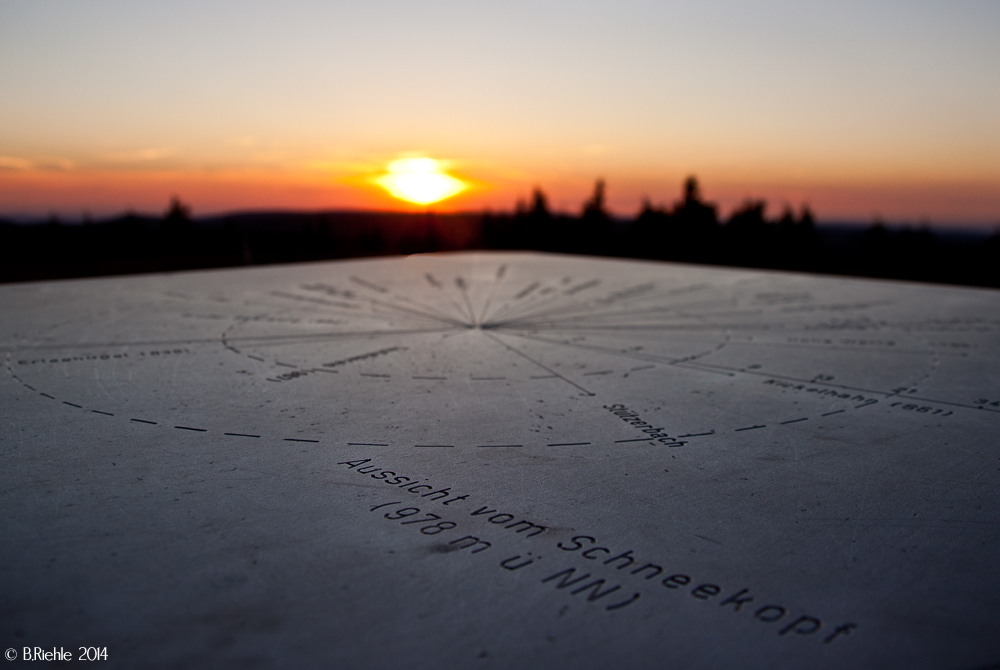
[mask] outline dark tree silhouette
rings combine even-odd
[[[164,216],[165,222],[169,225],[185,225],[191,222],[191,207],[180,200],[179,196],[173,196],[167,209]]]
[[[696,177],[692,175],[685,180],[683,187],[683,199],[675,205],[673,213],[681,227],[688,230],[684,231],[689,234],[695,230],[700,229],[704,232],[707,228],[715,228],[718,224],[717,208],[713,204],[707,203],[702,199],[700,186]]]
[[[597,179],[592,196],[584,203],[582,215],[584,219],[591,219],[606,220],[608,217],[605,207],[605,183],[603,179]]]
[[[547,197],[538,186],[533,190],[532,197],[532,203],[530,211],[532,216],[538,218],[550,218],[550,214]]]

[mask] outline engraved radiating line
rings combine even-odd
[[[350,312],[333,309],[325,305],[333,305],[334,303],[320,299],[283,292],[271,291],[269,295],[291,299],[298,301],[320,305],[320,310],[324,313],[349,316],[356,318],[360,317],[380,319],[381,320],[393,318],[393,315],[381,314],[377,311],[368,313]],[[456,321],[450,316],[425,305],[411,301],[430,312],[425,312],[387,303],[358,293],[357,301],[366,302],[393,310],[404,311],[409,315],[457,324],[461,323]],[[398,296],[388,296],[398,301]]]
[[[557,330],[592,329],[613,329],[619,327],[643,327],[647,328],[666,327],[699,327],[690,321],[700,322],[700,325],[718,325],[710,323],[706,324],[706,319],[724,317],[752,317],[760,314],[760,310],[733,310],[718,312],[689,312],[682,308],[662,307],[655,310],[646,310],[642,312],[614,312],[590,314],[563,319],[545,320],[519,320],[497,324],[491,327],[512,327],[524,330],[541,328]],[[767,329],[779,327],[772,323],[763,324],[752,322],[742,322],[740,327]],[[627,315],[632,323],[621,323]]]
[[[444,285],[434,277],[430,272],[425,273],[425,277],[430,284],[441,292],[442,296],[446,299],[450,306],[457,312],[462,319],[466,318],[460,305],[444,290]]]
[[[501,265],[497,271],[496,276],[484,306],[479,316],[478,321],[479,323],[483,323],[490,308],[494,300],[501,281],[506,273],[506,265]]]
[[[762,313],[762,309],[732,309],[720,311],[692,311],[720,305],[731,305],[736,308],[736,301],[730,298],[720,298],[672,305],[668,304],[649,305],[641,307],[633,304],[633,308],[629,309],[624,305],[611,305],[612,309],[601,309],[601,300],[593,301],[597,304],[591,313],[564,315],[560,318],[550,318],[561,310],[554,310],[493,323],[492,327],[543,327],[571,329],[575,324],[602,326],[607,327],[607,321],[621,319],[625,317],[647,317],[639,323],[646,325],[654,325],[657,319],[690,319],[704,321],[707,317],[734,316],[755,316]],[[664,300],[670,297],[671,292],[636,299],[649,299]],[[626,298],[630,303],[635,301]]]
[[[657,300],[677,295],[715,287],[709,284],[696,284],[675,289],[655,290],[644,295],[624,296],[619,299],[614,299],[614,293],[609,296],[587,300],[583,302],[576,302],[544,312],[538,311],[524,313],[513,318],[509,318],[502,323],[508,323],[519,322],[540,316],[550,317],[553,315],[577,312],[602,305],[615,305],[620,300],[626,302]],[[721,301],[730,303],[733,299],[719,299],[711,301],[703,301],[703,304],[710,304]],[[633,287],[618,290],[617,292],[626,291]],[[613,312],[604,312],[608,314],[613,314]],[[697,306],[700,303],[692,303]],[[639,287],[646,285],[640,284]]]
[[[850,391],[856,391],[886,396],[886,400],[895,396],[903,399],[914,400],[972,409],[982,410],[994,413],[1000,413],[1000,410],[987,408],[973,405],[910,395],[901,395],[891,392],[839,384],[835,384],[771,373],[764,371],[750,370],[696,362],[683,362],[676,365],[696,370],[713,371],[733,371],[727,374],[740,373],[772,378],[834,388],[839,388]]]
[[[445,318],[454,320],[454,317],[432,306],[416,300],[400,293],[396,293],[392,297],[402,302],[411,303],[436,314],[438,314]]]
[[[556,298],[569,296],[571,291],[589,289],[599,284],[601,280],[595,279],[557,293],[549,299],[530,301],[520,306],[521,310],[520,316],[513,316],[502,322],[494,321],[494,325],[504,323],[518,322],[531,319],[537,316],[551,316],[557,314],[570,313],[582,311],[597,305],[616,305],[622,303],[626,304],[685,293],[712,286],[708,284],[700,284],[664,291],[656,290],[654,282],[648,282],[618,290],[602,297],[597,297],[581,302],[573,302],[562,307],[556,306],[552,309],[542,310],[536,308],[551,304]],[[652,293],[644,291],[636,295],[621,294],[624,292],[649,286]],[[505,310],[502,310],[497,314],[498,318]],[[517,305],[513,305],[516,314]],[[506,307],[512,307],[509,303]]]
[[[271,346],[278,346],[291,343],[304,342],[315,342],[345,340],[360,338],[367,339],[377,337],[383,337],[395,335],[409,335],[447,332],[452,329],[438,328],[432,329],[418,329],[371,331],[355,331],[309,334],[298,334],[255,336],[250,336],[238,338],[226,338],[230,342],[240,342],[252,345],[256,347]]]
[[[543,288],[553,288],[553,293],[543,295],[538,293],[528,302],[519,305],[515,304],[512,306],[514,316],[513,319],[525,318],[531,315],[539,313],[538,311],[532,312],[532,308],[544,307],[556,303],[556,310],[566,309],[566,307],[559,308],[557,303],[561,300],[572,299],[565,295],[565,289],[550,286]],[[580,304],[573,301],[570,306]],[[512,317],[508,317],[507,321],[512,320]]]
[[[300,303],[306,303],[313,306],[322,313],[354,317],[372,318],[382,320],[392,317],[388,315],[380,314],[376,312],[363,313],[356,310],[350,311],[335,309],[338,305],[342,305],[347,303],[337,303],[312,296],[303,296],[296,294],[283,291],[269,291],[265,296],[275,297],[287,299]],[[369,300],[364,296],[358,296],[358,300]],[[264,306],[267,306],[267,302],[264,302]],[[283,302],[282,307],[287,306]]]
[[[467,289],[467,284],[463,278],[460,276],[456,278],[455,282],[462,296],[469,315],[470,322],[473,326],[477,325],[477,322],[474,309],[472,306]]]
[[[278,340],[277,344],[281,344],[288,340],[303,341],[314,339],[361,338],[399,334],[403,335],[446,332],[452,329],[440,328],[335,332],[310,334],[306,333],[279,335],[226,337],[226,341],[254,343],[258,346],[265,346],[271,341]],[[78,343],[64,343],[17,347],[16,351],[59,350],[72,350],[77,349],[175,345],[186,344],[210,344],[219,342],[219,337],[211,338],[191,338],[171,340],[149,340]]]
[[[535,300],[535,296],[531,296],[526,303],[521,303],[517,302],[530,295],[543,285],[540,281],[535,280],[526,287],[517,292],[512,298],[514,302],[508,301],[499,308],[495,316],[499,316],[507,311],[521,304],[529,304]]]
[[[962,358],[963,352],[941,352],[931,349],[920,350],[906,349],[898,349],[894,347],[878,347],[866,348],[862,346],[816,344],[800,343],[784,343],[780,342],[746,341],[733,341],[734,345],[791,348],[802,348],[827,351],[831,350],[850,351],[858,353],[871,353],[876,352],[880,355],[892,353],[898,354],[919,355],[957,356]]]
[[[505,334],[526,339],[530,339],[549,344],[557,345],[604,353],[610,355],[648,362],[661,363],[675,365],[701,357],[717,351],[728,342],[728,338],[712,349],[694,355],[681,358],[674,358],[645,353],[629,353],[597,345],[590,345],[552,340],[534,335],[507,331]]]
[[[355,294],[358,301],[365,302],[392,310],[403,311],[410,315],[442,321],[454,325],[465,325],[463,321],[458,321],[453,317],[435,308],[398,294],[390,294],[388,297],[399,302],[407,302],[416,305],[427,311],[416,310],[398,305],[394,305],[362,294]],[[291,299],[301,302],[313,303],[324,306],[322,312],[357,317],[385,319],[393,317],[391,315],[375,312],[361,314],[357,312],[346,312],[342,310],[332,309],[326,305],[335,306],[343,303],[335,303],[310,296],[300,296],[296,294],[278,291],[271,291],[269,295]],[[387,290],[353,276],[351,280],[366,288],[388,293],[388,288]]]
[[[567,288],[560,288],[558,284],[554,285],[542,285],[542,290],[535,293],[525,303],[509,303],[495,315],[495,319],[508,310],[513,310],[513,318],[523,318],[530,315],[540,313],[549,313],[538,311],[538,308],[547,308],[552,305],[558,311],[567,307],[559,307],[559,301],[572,300],[574,299],[566,294]],[[570,307],[581,303],[571,301]],[[601,281],[599,279],[589,281]],[[512,319],[509,315],[508,320]]]
[[[337,301],[333,301],[311,295],[301,295],[285,291],[275,290],[270,290],[267,295],[274,297],[286,298],[298,302],[303,302],[311,304],[323,305],[325,307],[337,307],[358,309],[359,306],[344,302]],[[357,311],[349,312],[342,312],[335,310],[326,310],[329,311],[336,311],[339,313],[357,315]]]
[[[550,295],[544,292],[546,288],[545,282],[550,280],[543,279],[533,281],[527,286],[516,293],[513,297],[513,302],[508,302],[501,306],[501,307],[495,316],[499,316],[509,310],[523,309],[535,304],[540,300],[549,300],[544,297]],[[526,302],[519,302],[525,298],[527,298]]]
[[[694,369],[701,369],[731,372],[732,374],[739,373],[772,378],[843,389],[845,390],[858,391],[891,397],[893,393],[860,387],[855,387],[839,384],[815,381],[811,379],[805,379],[771,373],[765,371],[751,370],[740,368],[696,362],[688,362],[682,366]],[[944,402],[942,401],[930,401],[933,402]]]
[[[447,323],[451,325],[465,327],[467,324],[448,316],[429,313],[403,306],[395,305],[368,297],[362,298],[374,304],[414,315],[419,317],[432,319],[438,321]]]
[[[353,275],[350,280],[368,289],[388,294],[388,297],[397,302],[406,302],[417,305],[427,311],[423,311],[400,305],[394,305],[372,297],[359,294],[359,298],[374,304],[409,313],[413,315],[419,316],[449,323],[453,325],[464,326],[468,325],[450,316],[441,312],[434,308],[418,302],[406,296],[390,294],[388,289],[376,285]]]
[[[733,304],[732,299],[719,299],[702,301],[680,305],[668,305],[652,306],[641,309],[624,309],[613,311],[595,311],[589,314],[570,316],[538,322],[530,320],[536,316],[518,318],[496,323],[496,326],[512,324],[522,324],[526,323],[534,325],[538,323],[567,324],[590,319],[599,320],[618,319],[626,316],[630,317],[641,316],[677,318],[703,318],[709,316],[751,315],[760,314],[763,310],[758,309],[715,312],[707,312],[688,313],[682,310],[721,304]],[[550,314],[541,314],[537,317],[549,318]]]
[[[401,335],[444,332],[452,329],[436,328],[386,330],[288,334],[280,335],[225,337],[226,341],[257,343],[260,347],[270,340],[300,340],[360,337],[364,338],[384,335],[403,334]],[[61,350],[70,350],[77,349],[175,345],[186,344],[204,344],[219,343],[219,338],[192,338],[168,340],[149,340],[71,343],[63,343],[16,347],[16,351]]]
[[[597,351],[611,355],[645,361],[659,362],[693,370],[733,376],[740,373],[804,383],[882,395],[887,399],[898,395],[893,392],[821,382],[772,373],[697,362],[696,360],[718,350],[718,348],[680,359],[675,359],[649,354],[631,354],[593,345],[555,341],[540,337],[511,331],[504,331],[509,335],[559,345]],[[977,409],[993,413],[1000,413],[1000,409],[991,409],[974,405],[911,395],[897,397],[970,409]],[[720,344],[727,345],[731,343],[727,335],[726,342]]]
[[[587,395],[592,396],[597,395],[556,372],[517,349],[505,343],[489,333],[484,333],[485,336],[516,354],[522,357],[551,374],[559,378],[578,389]]]
[[[13,346],[16,351],[64,350],[70,349],[133,346],[175,345],[180,344],[211,343],[218,343],[218,338],[189,338],[177,340],[157,340],[92,343],[62,343],[39,345]]]
[[[585,332],[590,331],[604,333],[651,331],[701,332],[709,330],[738,330],[743,331],[772,330],[769,325],[730,323],[707,323],[695,324],[689,323],[673,324],[641,323],[639,324],[590,325],[566,326],[559,324],[546,325],[547,329],[557,332],[561,331],[572,332]],[[520,330],[529,331],[542,329],[542,326],[530,325],[504,326],[503,330],[507,331]],[[489,328],[494,331],[500,328]]]

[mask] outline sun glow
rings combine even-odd
[[[424,205],[439,201],[455,195],[466,188],[466,184],[460,180],[445,173],[438,160],[421,157],[397,159],[387,166],[387,173],[375,181],[394,197],[413,203]]]

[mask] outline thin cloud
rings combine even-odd
[[[115,153],[108,156],[108,159],[117,162],[150,162],[169,157],[175,154],[176,150],[170,147],[161,147],[157,148],[149,148],[136,151]]]
[[[16,157],[6,156],[0,156],[0,170],[11,170],[24,171],[29,170],[34,166],[30,161]]]

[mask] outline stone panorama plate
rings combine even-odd
[[[652,668],[986,668],[1000,663],[1000,295],[996,291],[538,254],[456,254],[19,285],[0,287],[2,500],[2,635],[16,656],[60,653],[100,658],[105,667],[150,668]]]

